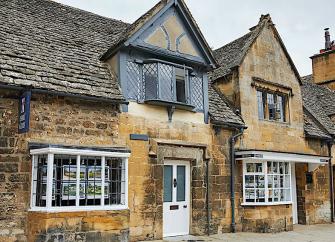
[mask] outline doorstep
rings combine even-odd
[[[186,235],[188,236],[184,236],[166,237],[162,239],[164,240],[160,240],[150,241],[153,242],[197,242],[214,241],[210,237],[202,236],[198,236]],[[140,240],[139,242],[141,242]],[[144,242],[143,240],[142,242]]]

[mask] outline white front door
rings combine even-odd
[[[298,217],[297,200],[296,183],[295,165],[296,164],[292,162],[291,165],[291,175],[292,185],[291,183],[292,189],[292,210],[293,224],[298,224]]]
[[[163,209],[163,236],[165,237],[170,236],[187,235],[189,234],[190,218],[190,166],[189,162],[181,161],[168,161],[164,163],[164,198]]]

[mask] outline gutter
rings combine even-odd
[[[334,223],[334,177],[332,163],[332,159],[331,161],[332,155],[332,151],[331,151],[333,144],[333,142],[328,142],[328,146],[329,160],[329,180],[330,190],[330,201],[331,207],[330,205],[331,213],[331,222]]]
[[[99,101],[112,103],[121,104],[129,104],[129,102],[125,100],[110,99],[108,98],[98,97],[85,95],[68,93],[58,91],[54,91],[42,89],[33,89],[33,88],[29,86],[25,87],[0,84],[0,88],[14,90],[18,91],[22,91],[31,89],[32,94],[33,93],[40,94],[55,95],[59,96],[77,98],[90,101]]]
[[[239,131],[241,131],[235,135],[231,136],[230,140],[230,158],[231,164],[230,168],[231,172],[230,177],[230,184],[231,202],[231,232],[234,233],[236,232],[235,215],[235,147],[234,149],[235,143],[237,138],[243,135],[245,127],[241,127]]]

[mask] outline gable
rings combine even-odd
[[[143,41],[147,44],[167,50],[187,55],[193,56],[200,57],[199,51],[198,51],[196,46],[193,42],[186,28],[180,19],[176,12],[174,12],[168,16],[161,23],[150,30],[148,36],[145,36]]]
[[[182,0],[171,0],[157,12],[145,21],[135,33],[125,41],[125,45],[137,47],[156,54],[164,54],[169,57],[177,57],[207,65],[215,65],[215,61],[212,55],[212,52],[190,13],[186,6]]]
[[[262,29],[255,40],[250,47],[243,59],[240,70],[242,70],[246,73],[252,73],[254,77],[258,77],[278,84],[291,87],[297,91],[300,87],[301,82],[299,73],[297,71],[295,66],[286,49],[276,29],[271,23],[267,23]]]

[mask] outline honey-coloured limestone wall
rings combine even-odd
[[[294,70],[279,40],[273,25],[268,23],[261,31],[259,35],[251,46],[239,67],[233,70],[232,74],[217,81],[216,85],[222,93],[227,94],[231,102],[239,109],[247,128],[236,146],[237,149],[254,150],[264,150],[278,152],[286,152],[306,154],[328,156],[327,145],[318,140],[310,140],[305,137],[304,130],[302,97],[299,79]],[[236,178],[236,205],[235,209],[236,217],[236,227],[238,231],[261,232],[279,232],[293,229],[292,205],[270,206],[242,206],[242,184],[243,180],[242,164],[237,161]],[[304,196],[309,206],[303,208],[309,215],[309,223],[322,223],[330,220],[330,214],[324,211],[330,212],[329,195],[329,181],[327,169],[320,169],[313,172],[313,176],[321,177],[325,180],[316,180],[314,185],[310,187],[307,194],[315,194],[322,189],[323,195],[321,199],[315,199],[313,195]],[[263,120],[259,120],[258,115],[257,91],[255,81],[257,86],[274,91],[281,91],[288,94],[288,100],[286,122],[278,122]],[[303,186],[306,170],[297,170],[296,174],[297,180],[301,181],[300,185]],[[230,220],[228,215],[221,222],[222,229],[229,230]],[[225,212],[229,213],[231,209],[227,208]],[[229,207],[229,200],[226,207]]]
[[[158,239],[162,239],[163,233],[162,229],[163,223],[163,168],[165,157],[175,160],[185,160],[190,162],[191,168],[191,203],[190,234],[203,235],[207,233],[206,187],[207,186],[206,175],[206,165],[208,161],[210,165],[210,182],[211,186],[214,181],[216,176],[213,170],[217,167],[215,161],[211,160],[212,134],[212,130],[210,125],[204,123],[203,115],[186,111],[178,110],[172,118],[172,122],[168,121],[166,108],[158,107],[141,104],[129,104],[129,113],[122,113],[120,117],[120,138],[125,140],[132,153],[129,159],[129,179],[130,237],[131,241]],[[141,134],[148,135],[149,141],[130,140],[130,134]],[[224,184],[225,180],[217,180],[224,190],[226,185]],[[211,207],[213,201],[210,201]]]
[[[64,214],[52,213],[46,214],[28,212],[30,206],[31,162],[28,147],[28,142],[34,142],[89,146],[106,146],[123,145],[118,138],[118,106],[106,103],[88,102],[82,100],[49,95],[41,95],[33,93],[31,103],[30,131],[25,134],[18,134],[18,92],[2,90],[0,92],[0,241],[35,241],[39,238],[57,238],[61,241],[65,238],[69,241],[76,241],[79,237],[84,241],[95,241],[90,238],[115,238],[118,234],[128,238],[128,225],[129,215],[127,211],[121,212],[116,217],[115,213],[105,213],[103,217],[101,213],[68,213]],[[114,222],[110,224],[112,218]]]

